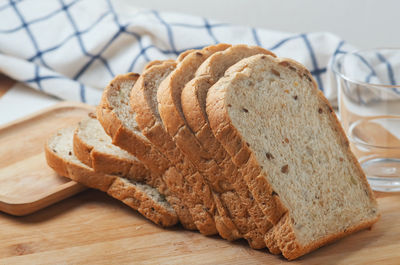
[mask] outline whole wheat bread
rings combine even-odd
[[[202,233],[206,235],[212,235],[217,232],[214,221],[209,212],[213,211],[214,206],[210,204],[211,193],[207,186],[200,182],[201,176],[197,173],[187,175],[183,175],[188,172],[180,172],[178,168],[173,164],[143,135],[138,126],[135,119],[136,114],[132,109],[129,102],[129,95],[136,81],[132,81],[128,75],[121,75],[116,77],[106,89],[103,95],[101,105],[97,108],[98,118],[102,124],[105,123],[112,125],[117,122],[121,124],[119,131],[124,131],[124,134],[114,133],[110,130],[109,134],[113,135],[113,143],[132,153],[146,165],[152,171],[156,170],[162,174],[162,178],[171,194],[179,198],[189,212],[195,226]],[[135,147],[144,143],[152,148],[153,152],[151,156],[136,152]],[[161,170],[152,159],[157,159],[157,156],[166,161],[166,165]],[[107,116],[102,113],[113,113],[112,120]]]
[[[194,174],[198,174],[196,168],[188,158],[182,153],[166,130],[163,124],[159,114],[157,102],[157,91],[160,83],[175,69],[176,65],[175,61],[166,61],[162,64],[154,65],[142,73],[131,92],[131,105],[136,114],[136,120],[144,135],[165,154],[174,165],[185,176],[190,176]],[[213,213],[216,221],[219,234],[224,238],[229,239],[235,239],[237,236],[232,236],[232,232],[236,227],[232,223],[225,209],[218,209],[218,211]],[[216,207],[222,207],[221,204],[216,203]],[[191,185],[194,187],[198,186],[195,182]],[[201,178],[197,182],[204,183]],[[222,215],[218,214],[222,211]]]
[[[235,192],[239,196],[238,200],[225,200],[227,204],[230,203],[237,208],[241,208],[240,211],[233,211],[233,213],[241,212],[245,220],[238,220],[242,225],[240,230],[242,234],[246,234],[257,229],[264,235],[272,226],[267,217],[261,210],[248,189],[244,178],[233,163],[229,155],[214,136],[208,123],[208,118],[206,112],[206,97],[209,88],[224,75],[225,71],[231,66],[242,59],[257,54],[263,54],[274,55],[270,52],[260,47],[243,45],[235,45],[225,50],[215,53],[205,60],[197,70],[194,78],[186,84],[182,92],[181,100],[182,104],[182,109],[188,125],[202,145],[206,147],[210,154],[214,155],[214,159],[221,168],[225,168],[225,172],[229,172],[228,168],[233,167],[234,169],[232,173],[226,176],[218,176],[221,183],[225,182],[225,185],[219,185],[226,189],[221,192]],[[275,254],[281,253],[277,245],[275,241],[266,240],[266,244],[270,251]],[[267,215],[276,223],[283,214],[277,211]]]
[[[73,138],[75,127],[69,127],[60,130],[52,136],[49,139],[45,146],[45,152],[47,163],[51,167],[60,175],[67,177],[84,185],[106,192],[111,196],[121,201],[130,207],[136,210],[153,222],[162,226],[167,227],[175,225],[178,221],[177,215],[173,209],[161,194],[155,189],[145,184],[123,178],[118,176],[108,175],[96,172],[91,168],[82,163],[73,153]]]
[[[213,156],[208,153],[186,125],[185,118],[182,111],[181,101],[180,99],[182,90],[184,86],[193,76],[199,65],[211,55],[216,52],[224,50],[231,45],[219,44],[213,46],[209,46],[201,50],[196,50],[186,54],[184,58],[180,61],[175,70],[165,79],[160,83],[157,95],[158,107],[161,119],[167,131],[181,150],[193,163],[204,177],[206,182],[212,188],[214,200],[218,210],[216,218],[223,217],[226,222],[231,220],[227,218],[229,214],[226,211],[229,205],[226,205],[219,194],[219,184],[216,175],[229,175],[229,172],[223,173],[213,159]],[[260,235],[247,238],[252,245],[260,244],[260,248],[264,243]],[[228,240],[232,240],[243,237],[234,223],[232,223],[232,237]],[[237,200],[234,193],[225,193],[226,197],[230,196],[229,200]],[[235,216],[242,215],[241,212]]]
[[[190,212],[192,207],[185,202],[179,193],[173,191],[180,185],[169,180],[178,173],[173,169],[169,169],[169,162],[142,134],[135,120],[129,102],[129,93],[140,75],[133,73],[128,74],[119,75],[114,78],[106,88],[103,93],[102,99],[96,110],[97,118],[107,134],[112,138],[112,143],[131,153],[137,158],[151,171],[154,178],[151,182],[153,187],[156,187],[161,193],[165,195],[167,200],[175,210],[181,223],[186,229],[195,230],[196,228]]]
[[[211,193],[208,187],[203,183],[201,175],[197,172],[179,172],[183,167],[178,167],[165,158],[163,154],[143,136],[139,129],[135,120],[136,113],[130,107],[126,97],[130,92],[135,82],[129,82],[123,75],[113,79],[121,81],[121,85],[109,86],[104,93],[101,105],[97,110],[103,112],[112,112],[117,114],[113,117],[123,124],[121,128],[126,133],[120,134],[116,133],[113,138],[113,143],[129,151],[143,161],[146,166],[152,170],[155,166],[152,160],[158,158],[151,156],[151,159],[142,158],[144,154],[136,153],[135,147],[143,142],[147,145],[152,145],[152,149],[168,161],[169,165],[164,168],[163,178],[171,193],[178,197],[186,205],[194,223],[201,233],[208,235],[212,235],[217,232],[214,220],[211,214],[215,211],[215,207]],[[102,124],[105,121],[113,125],[116,121],[105,118],[102,119],[102,112],[98,116]],[[163,169],[158,168],[159,172]],[[229,232],[229,229],[224,230]]]
[[[294,259],[318,247],[355,231],[371,226],[378,218],[377,205],[374,196],[356,159],[350,150],[348,141],[331,107],[317,87],[316,83],[306,68],[298,63],[288,59],[279,59],[266,55],[256,55],[242,60],[226,71],[224,77],[211,87],[208,93],[206,110],[213,133],[223,145],[238,166],[241,166],[249,186],[256,199],[267,194],[277,199],[272,204],[279,202],[287,209],[286,213],[267,235],[276,241],[284,256],[289,259]]]

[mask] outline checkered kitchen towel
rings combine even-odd
[[[235,44],[241,43],[261,46],[272,51],[282,57],[289,57],[301,62],[311,71],[318,83],[319,87],[334,105],[336,101],[336,90],[330,85],[327,67],[332,56],[343,52],[346,48],[343,41],[334,35],[327,33],[292,34],[268,30],[229,25],[204,18],[179,14],[138,9],[128,5],[126,1],[98,0],[40,0],[12,0],[0,4],[0,71],[14,79],[24,83],[31,87],[62,99],[86,102],[90,104],[98,104],[102,90],[115,75],[131,71],[140,73],[146,63],[150,61],[175,58],[180,53],[188,49],[199,48],[220,42]]]

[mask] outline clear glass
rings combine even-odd
[[[375,49],[344,54],[336,59],[333,65],[333,71],[335,75],[339,93],[338,98],[340,117],[343,127],[349,139],[352,150],[358,159],[372,188],[378,191],[400,191],[400,49]]]

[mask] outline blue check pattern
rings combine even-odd
[[[330,77],[327,72],[327,68],[333,56],[346,52],[346,45],[340,38],[328,33],[306,33],[294,34],[232,25],[199,17],[149,10],[140,10],[130,6],[121,6],[121,2],[109,0],[11,0],[0,5],[0,68],[3,73],[33,88],[62,99],[86,102],[90,104],[98,104],[102,90],[115,75],[127,72],[141,72],[145,64],[153,60],[173,59],[182,52],[189,49],[199,49],[206,46],[222,42],[235,44],[242,43],[261,46],[274,52],[279,56],[292,58],[299,61],[308,67],[315,78],[320,88],[330,100],[334,101],[336,97],[335,87],[330,85]]]

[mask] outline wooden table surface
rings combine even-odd
[[[324,247],[293,262],[288,262],[281,257],[268,254],[266,250],[251,250],[244,241],[228,242],[216,236],[207,238],[196,232],[185,231],[179,226],[168,229],[163,229],[146,220],[139,214],[121,203],[98,191],[88,190],[79,194],[25,217],[15,217],[0,212],[0,265],[7,264],[287,264],[400,264],[400,193],[377,193],[379,206],[382,216],[378,223],[369,230],[365,230],[349,236],[333,244]],[[13,81],[0,77],[0,96],[6,92]]]

